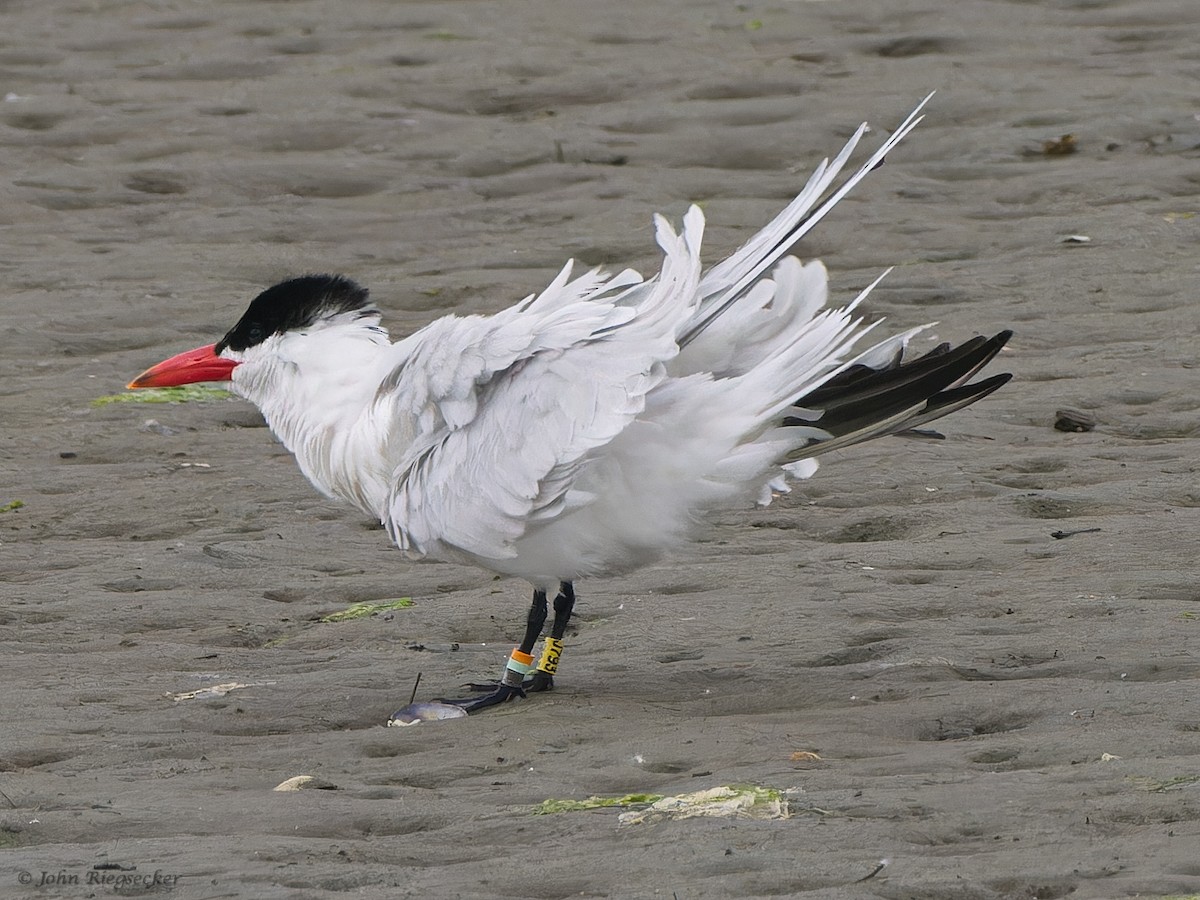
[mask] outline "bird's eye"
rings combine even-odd
[[[246,338],[248,345],[252,346],[262,342],[267,337],[264,327],[260,324],[256,322],[249,325],[246,332]]]

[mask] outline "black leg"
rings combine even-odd
[[[531,654],[535,644],[541,633],[548,615],[547,596],[544,591],[536,590],[534,594],[527,618],[527,625],[525,634],[519,649],[526,654]],[[557,598],[555,604],[557,616]]]
[[[532,692],[547,691],[553,689],[553,677],[556,673],[562,650],[562,642],[573,611],[576,598],[572,582],[561,582],[560,591],[553,604],[555,614],[552,627],[551,634],[546,640],[541,658],[530,682],[526,685],[526,689]]]

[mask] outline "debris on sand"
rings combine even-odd
[[[652,823],[672,819],[683,819],[697,817],[718,817],[768,820],[789,818],[788,801],[778,789],[745,784],[722,786],[660,799],[644,810],[633,810],[619,815],[619,824],[624,825]]]

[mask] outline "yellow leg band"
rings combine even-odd
[[[559,639],[547,636],[544,640],[544,647],[536,670],[553,676],[557,671],[559,659],[563,648],[563,642]]]

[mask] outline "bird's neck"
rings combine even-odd
[[[234,383],[240,393],[259,407],[273,433],[294,455],[301,470],[314,486],[327,496],[347,502],[372,516],[382,516],[386,507],[389,471],[386,435],[378,434],[377,418],[370,415],[380,380],[386,372],[388,350],[391,346],[384,333],[309,334],[301,347],[287,348],[281,357],[236,369]]]

